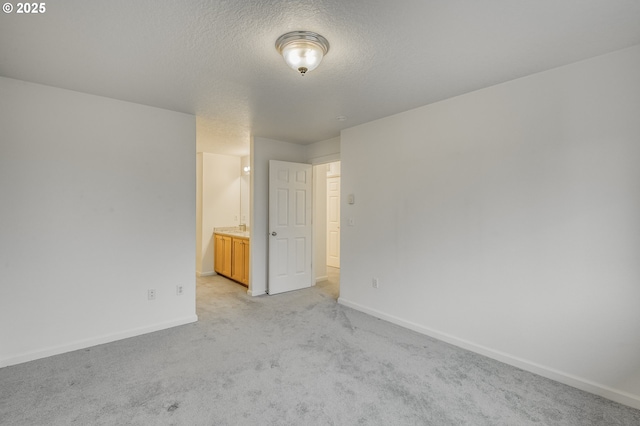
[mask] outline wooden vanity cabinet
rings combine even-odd
[[[249,240],[245,238],[234,238],[232,240],[232,259],[231,278],[248,286],[249,270]]]
[[[214,271],[219,274],[226,276],[231,276],[232,266],[232,237],[224,235],[216,234],[214,236],[215,248]]]
[[[249,282],[249,260],[250,244],[248,238],[234,237],[218,234],[214,234],[215,253],[214,258],[214,268],[215,272],[248,286]]]

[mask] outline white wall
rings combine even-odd
[[[640,203],[640,45],[636,47],[506,83],[345,130],[341,133],[342,185],[342,221],[354,218],[355,226],[342,228],[341,302],[417,330],[636,407],[640,408]],[[348,193],[355,193],[356,205],[346,204]],[[380,278],[380,289],[371,288],[372,277]]]
[[[195,184],[195,118],[189,115],[0,77],[0,367],[195,321]],[[147,291],[156,288],[157,300],[147,301]],[[175,285],[184,285],[185,294],[177,297]]]
[[[202,197],[204,184],[203,179],[203,158],[202,153],[197,153],[196,158],[196,251],[196,272],[197,276],[202,276],[203,253],[207,236],[204,235],[203,230],[203,201]]]
[[[239,224],[240,210],[240,192],[241,182],[240,165],[241,161],[240,157],[208,153],[197,153],[198,171],[198,207],[202,210],[198,210],[199,230],[196,257],[196,268],[198,276],[214,275],[214,252],[213,231],[215,227],[235,226]]]
[[[320,141],[312,144],[306,145],[306,151],[307,161],[312,164],[324,164],[340,160],[340,136],[323,141]]]
[[[241,175],[240,186],[241,184],[240,195],[241,198],[240,203],[240,224],[244,224],[250,227],[250,171],[248,175],[243,171],[244,167],[250,167],[250,156],[243,156],[241,158],[240,171]]]

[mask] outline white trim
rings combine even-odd
[[[499,351],[444,333],[399,318],[339,297],[338,303],[381,319],[417,332],[499,361],[553,380],[640,410],[640,397],[635,395],[600,384],[551,368]]]
[[[217,273],[213,271],[209,271],[211,272],[197,272],[197,277],[201,277],[212,276],[217,275]]]
[[[322,282],[323,281],[327,281],[329,279],[327,275],[323,276],[316,277],[315,282],[316,283]]]
[[[198,321],[197,315],[190,316],[153,325],[128,330],[121,332],[103,335],[102,336],[79,340],[70,343],[18,354],[0,360],[0,368],[69,352],[111,342],[141,335],[191,323]]]
[[[262,295],[267,294],[265,290],[259,291],[255,291],[248,289],[247,292],[250,296],[258,296]]]

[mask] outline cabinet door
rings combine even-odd
[[[244,255],[244,281],[241,281],[248,286],[249,282],[249,262],[250,244],[249,240],[245,240],[244,243],[243,247]]]
[[[222,236],[215,234],[214,237],[214,271],[217,273],[222,274],[223,267],[224,261],[224,241]]]
[[[224,245],[224,249],[223,254],[224,258],[222,270],[222,274],[229,277],[231,276],[232,266],[232,238],[228,236],[223,236]]]
[[[232,243],[233,247],[232,252],[232,267],[231,278],[235,280],[240,282],[244,282],[244,249],[245,239],[232,238]]]
[[[214,271],[222,275],[231,276],[231,252],[232,250],[231,237],[216,234],[214,237],[214,248],[215,252],[214,259]]]

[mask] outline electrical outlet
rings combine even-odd
[[[376,289],[379,288],[379,282],[378,278],[374,278],[376,277],[372,278],[372,287]]]
[[[179,295],[183,295],[184,293],[184,287],[181,285],[177,285],[176,288],[176,294]]]
[[[148,300],[155,300],[156,298],[156,290],[154,289],[148,289]]]

